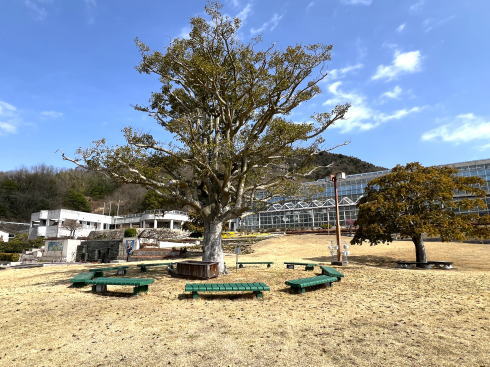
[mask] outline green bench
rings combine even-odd
[[[399,268],[409,268],[415,265],[416,267],[430,269],[434,267],[434,266],[439,268],[448,269],[452,269],[453,267],[453,262],[436,261],[418,262],[414,261],[398,261],[396,262]]]
[[[326,285],[327,287],[331,287],[332,283],[338,281],[338,278],[324,275],[318,275],[320,276],[290,280],[286,281],[285,284],[291,287],[291,290],[296,293],[304,293],[307,288],[316,286],[321,285]]]
[[[113,278],[99,277],[91,280],[87,280],[86,284],[92,284],[92,292],[97,293],[101,293],[103,294],[107,292],[107,285],[126,286],[133,286],[133,294],[136,295],[142,292],[148,292],[148,285],[153,283],[155,279],[147,278]]]
[[[236,262],[236,263],[240,269],[244,267],[244,265],[249,265],[256,264],[260,265],[261,264],[266,264],[269,269],[273,263],[274,262],[262,262],[244,261],[243,261]]]
[[[305,266],[305,271],[310,271],[314,270],[314,266],[317,264],[311,263],[293,262],[284,262],[284,263],[288,269],[294,269],[294,266]]]
[[[196,299],[199,298],[198,292],[231,292],[248,291],[252,291],[257,298],[263,298],[263,291],[270,291],[270,288],[264,283],[209,283],[205,284],[191,283],[187,283],[185,286],[185,292],[192,292],[192,298]]]
[[[104,276],[104,272],[115,271],[116,271],[116,275],[125,275],[129,266],[119,266],[115,267],[97,268],[90,269],[87,271],[95,273],[94,274],[94,278],[102,277]]]
[[[170,262],[167,262],[163,263],[157,263],[143,264],[139,264],[137,265],[140,269],[141,272],[147,272],[149,267],[166,266],[170,268],[172,268],[174,263]]]
[[[327,266],[321,265],[319,266],[322,271],[322,275],[325,275],[338,278],[337,279],[337,281],[341,281],[341,278],[345,275],[341,273],[335,269]]]
[[[91,280],[95,277],[93,272],[83,272],[78,274],[74,277],[70,279],[70,283],[71,282],[73,287],[82,287],[87,285],[86,281]]]

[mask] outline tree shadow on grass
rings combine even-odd
[[[87,289],[89,290],[84,290],[84,293],[90,294],[94,296],[95,297],[112,297],[127,298],[136,297],[139,295],[136,295],[131,292],[109,291],[102,293],[96,293],[91,291],[91,289]]]
[[[387,256],[363,255],[353,255],[348,257],[349,263],[367,266],[385,268],[396,268],[396,263],[397,259]],[[332,258],[329,256],[320,257],[304,258],[307,260],[318,262],[324,262],[322,263],[330,264]]]

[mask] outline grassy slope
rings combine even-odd
[[[81,270],[82,266],[59,266],[20,270],[4,270],[0,272],[1,342],[5,347],[0,352],[0,366],[46,365],[81,366],[108,366],[121,362],[126,366],[196,365],[211,366],[298,366],[382,366],[481,366],[490,364],[488,303],[490,247],[481,245],[427,243],[430,259],[455,261],[457,270],[400,270],[387,265],[391,258],[412,259],[414,250],[408,242],[374,247],[352,247],[353,263],[343,270],[348,277],[330,289],[320,289],[299,296],[286,293],[284,280],[314,275],[301,270],[287,270],[278,262],[271,270],[264,267],[245,267],[213,282],[265,281],[272,288],[261,301],[250,297],[206,296],[198,301],[180,297],[186,280],[169,278],[161,268],[152,270],[144,276],[156,278],[147,295],[127,298],[93,295],[88,288],[75,289],[67,288],[67,279]],[[331,237],[316,235],[304,235],[270,239],[258,244],[256,252],[241,259],[322,261]],[[142,276],[135,270],[131,270],[127,276]],[[234,254],[227,257],[228,264],[234,264]]]

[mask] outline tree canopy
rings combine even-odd
[[[319,83],[327,74],[324,68],[331,55],[332,45],[317,44],[288,46],[285,50],[279,50],[274,46],[259,49],[257,38],[247,43],[238,38],[240,20],[230,18],[220,13],[220,5],[213,3],[205,7],[209,18],[195,17],[191,19],[192,29],[188,38],[175,38],[164,52],[153,51],[141,41],[136,40],[143,59],[137,69],[142,73],[157,75],[161,84],[161,89],[153,93],[147,106],[137,105],[136,109],[150,115],[172,138],[171,142],[161,142],[153,135],[128,128],[124,130],[127,145],[111,147],[102,139],[90,148],[78,150],[79,156],[71,161],[90,169],[103,171],[122,182],[143,184],[165,198],[190,208],[202,218],[205,226],[204,241],[204,260],[217,260],[223,271],[223,256],[220,236],[223,222],[240,216],[251,209],[256,201],[267,199],[275,194],[275,189],[282,185],[297,185],[294,180],[312,173],[311,156],[318,152],[322,133],[338,120],[343,118],[349,105],[338,105],[331,111],[314,114],[308,122],[290,121],[287,117],[297,107],[320,93]]]
[[[356,223],[358,228],[351,243],[360,244],[364,241],[368,241],[373,245],[383,242],[391,242],[395,234],[405,238],[411,238],[416,248],[416,262],[427,262],[423,239],[423,235],[440,236],[443,241],[464,239],[468,234],[474,233],[478,217],[472,210],[486,207],[484,199],[485,191],[480,188],[486,183],[480,177],[470,177],[458,176],[456,168],[446,167],[424,167],[418,163],[410,163],[405,166],[397,166],[388,173],[369,182],[365,190],[365,196],[360,200],[358,205],[359,211]]]

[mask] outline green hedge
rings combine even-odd
[[[125,229],[124,233],[124,237],[136,237],[137,235],[137,230],[134,228],[129,228]]]
[[[19,261],[20,257],[21,254],[17,253],[0,253],[0,261],[9,261],[14,262]]]
[[[32,243],[13,243],[7,242],[9,243],[0,243],[0,253],[21,253],[25,250],[29,250],[35,247],[39,247],[40,246],[35,246],[34,247]]]

